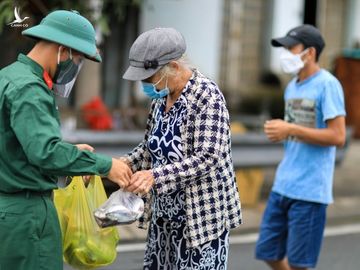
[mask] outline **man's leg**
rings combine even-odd
[[[292,200],[290,208],[288,212],[289,223],[288,228],[287,258],[292,270],[301,270],[309,268],[315,268],[316,266],[321,247],[325,225],[327,205],[323,204],[298,200]]]
[[[259,238],[256,244],[255,255],[256,259],[266,261],[273,269],[286,270],[291,270],[288,268],[284,268],[282,261],[285,257],[286,253],[287,231],[287,223],[288,225],[287,214],[286,199],[282,196],[276,193],[271,192],[269,196],[266,208],[263,217],[262,222],[260,227]]]
[[[309,268],[303,268],[293,267],[289,266],[287,259],[282,259],[284,260],[274,261],[266,261],[266,263],[272,268],[270,269],[277,270],[306,270]]]
[[[0,195],[0,238],[2,242],[0,246],[0,270],[14,269],[19,270],[27,270],[31,269],[42,270],[63,270],[62,256],[61,233],[57,214],[50,197],[29,194],[28,196],[22,195]]]
[[[38,215],[39,225],[41,229],[39,232],[39,237],[38,241],[40,258],[39,261],[39,270],[63,270],[62,245],[61,231],[60,227],[57,213],[53,202],[51,198],[47,197],[41,197],[42,203],[38,210],[39,210]]]
[[[281,260],[273,261],[266,261],[266,263],[272,268],[270,269],[277,270],[292,270],[289,266],[287,260],[285,259]]]
[[[304,268],[294,267],[290,267],[291,270],[306,270],[309,268]]]

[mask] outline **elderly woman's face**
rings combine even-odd
[[[166,73],[165,75],[160,73],[159,71],[152,76],[144,80],[144,82],[151,83],[155,85],[156,89],[160,90],[166,87]]]

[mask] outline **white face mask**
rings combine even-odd
[[[280,56],[280,65],[282,69],[285,73],[293,74],[295,75],[299,73],[302,68],[303,68],[305,63],[301,58],[308,50],[308,49],[305,50],[299,54],[294,54],[289,51],[290,50],[283,49],[283,50]]]

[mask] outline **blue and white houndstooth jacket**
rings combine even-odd
[[[235,228],[242,223],[241,206],[237,189],[232,161],[229,118],[225,100],[217,85],[198,71],[194,70],[193,74],[186,86],[191,91],[185,91],[185,96],[188,102],[187,114],[181,127],[182,149],[185,157],[182,161],[160,166],[152,169],[155,180],[155,187],[157,194],[165,194],[180,189],[185,189],[186,221],[188,229],[187,246],[194,247],[219,237],[225,229]],[[154,121],[154,112],[159,109],[160,101],[155,99],[152,103],[146,127],[144,140],[127,156],[133,171],[146,170],[151,168],[151,158],[146,146],[148,137]],[[145,228],[151,216],[152,192],[145,197],[145,211],[138,227]]]

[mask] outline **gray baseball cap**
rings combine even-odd
[[[123,76],[124,79],[135,81],[147,79],[153,75],[165,65],[171,61],[179,59],[184,53],[186,49],[186,45],[183,35],[173,28],[155,28],[141,34],[135,41],[131,47],[129,54],[129,60],[130,64]]]

